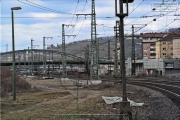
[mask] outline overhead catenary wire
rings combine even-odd
[[[62,14],[73,15],[72,13],[68,13],[56,10],[46,7],[39,5],[35,3],[31,2],[27,0],[25,1],[27,2],[20,1],[22,0],[16,0],[24,4],[37,8],[51,12]],[[27,3],[28,2],[30,3]]]
[[[144,0],[142,0],[142,2],[135,7],[128,15],[129,17],[142,3],[143,5]],[[127,18],[126,16],[125,21]]]
[[[173,23],[178,19],[179,16],[178,14],[175,19],[169,23],[164,26],[164,27],[158,30],[158,32],[162,30],[167,27]],[[178,11],[175,12],[178,12],[179,15],[179,10],[178,8]],[[179,7],[179,3],[178,6]]]
[[[79,0],[78,0],[75,8],[73,16],[70,22],[71,25],[73,19],[74,19],[75,14],[79,3]]]
[[[86,17],[85,15],[85,17],[78,32],[76,35],[76,37],[78,36],[84,24]],[[77,16],[75,24],[75,27],[73,29],[71,34],[73,34],[75,28],[78,21],[79,21],[78,17],[80,16]],[[86,6],[87,2],[87,0],[86,1],[81,12],[82,14]],[[75,40],[75,37],[71,40],[71,42],[74,38]]]
[[[152,9],[154,10],[148,12],[144,14],[140,17],[126,24],[130,24],[133,23],[139,19],[142,18],[147,18],[148,16],[147,15],[152,12],[154,12],[157,8],[161,7],[159,5],[156,9]],[[165,13],[163,16],[159,16],[161,17],[165,16]],[[175,1],[171,2],[174,3],[174,2]],[[165,8],[168,9],[168,8],[169,7]],[[170,13],[172,12],[171,10]],[[129,18],[128,16],[127,18]],[[168,1],[169,1],[170,0],[168,0]]]
[[[172,21],[170,21],[168,20],[167,24],[165,25],[164,23],[162,27],[161,25],[158,29],[155,29],[159,31],[169,26],[173,24],[174,25],[173,23],[175,23],[176,22],[177,24],[177,20],[173,21],[172,22],[172,23],[168,23],[170,22]],[[174,12],[172,12],[168,14],[164,13],[163,14],[165,15],[161,16],[162,17],[159,19],[158,18],[158,16],[153,16],[151,17],[156,17],[158,20],[162,20],[161,19],[162,18],[165,16],[174,14],[172,13]],[[140,7],[136,8],[137,9],[134,8],[133,7],[134,12],[133,10],[134,13],[136,10],[139,10]],[[83,26],[86,25],[87,22],[86,21],[83,25]],[[80,17],[79,15],[78,19],[79,22],[81,19],[79,19]],[[149,18],[143,20],[148,20],[146,22],[150,21],[147,19]],[[24,2],[26,1],[24,0],[20,0]],[[34,1],[32,0],[28,0],[32,2]],[[137,5],[138,4],[135,4],[135,8]],[[80,28],[80,24],[79,26],[78,30]],[[156,14],[157,13],[152,13],[152,14]],[[128,17],[128,18],[132,18],[130,17],[132,16]],[[139,20],[135,21],[135,22],[139,22],[137,21]],[[152,25],[153,27],[154,22]],[[154,11],[149,11],[152,12]],[[73,20],[75,20],[74,18]],[[78,32],[79,33],[78,31],[75,32]],[[80,31],[80,35],[81,33]],[[142,3],[142,0],[141,1]],[[32,3],[32,5],[33,5],[33,4]],[[75,4],[74,3],[74,5],[75,5]],[[78,5],[78,7],[79,7],[79,6]],[[179,9],[179,8],[178,7],[178,9]],[[73,16],[73,13],[72,14]],[[149,14],[148,13],[148,15],[149,15]],[[66,17],[66,16],[65,15],[65,17]],[[18,17],[17,16],[17,18],[18,18]],[[53,17],[52,16],[52,18],[53,18]],[[63,16],[63,18],[64,18],[64,17]],[[87,20],[88,20],[88,19],[87,18]],[[145,22],[145,24],[146,24],[146,23]],[[156,23],[155,22],[155,24],[156,24]],[[128,29],[129,29],[129,28],[128,27]],[[153,30],[154,32],[154,29]],[[151,14],[150,14],[150,15],[151,15]],[[163,28],[163,27],[164,27],[164,28]]]
[[[163,15],[157,15],[157,17],[155,17],[156,20],[160,18],[163,17],[171,13],[173,13],[173,12],[177,12],[177,10],[176,11],[169,11],[166,14],[163,14]],[[130,23],[127,24],[133,23],[132,22],[135,22],[137,19],[132,21]],[[169,23],[168,25],[172,24],[174,21],[171,22],[171,23]],[[152,21],[149,22],[148,24],[151,23]],[[163,28],[167,27],[167,25],[164,27]],[[166,9],[168,9],[167,7]],[[178,16],[176,17],[177,18]],[[173,3],[173,2],[172,2]],[[146,13],[147,14],[147,13]],[[144,16],[144,15],[143,15]],[[138,19],[139,19],[139,18]],[[159,31],[159,30],[158,31]]]
[[[73,17],[71,19],[70,23],[71,25],[74,18],[76,12],[79,2],[79,0],[78,0],[74,11]],[[73,28],[67,32],[68,34],[71,30],[74,31],[74,29],[78,20],[77,17],[75,23],[75,24]],[[73,33],[73,32],[72,31],[72,33]]]

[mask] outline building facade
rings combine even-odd
[[[176,37],[173,39],[173,57],[174,59],[178,59],[179,58],[180,59],[180,37],[179,38],[178,37],[176,38]],[[180,35],[179,35],[180,36]]]
[[[180,34],[178,33],[144,33],[146,34],[142,34],[143,43],[142,44],[143,54],[143,58],[153,59],[166,58],[170,59],[175,58],[179,58],[180,48],[179,43],[180,45]]]
[[[162,58],[169,58],[169,59],[173,58],[173,39],[172,35],[168,34],[170,35],[165,36],[161,39],[157,41],[156,42],[156,57],[157,59]]]
[[[156,41],[160,40],[165,36],[169,34],[167,33],[145,33],[140,35],[142,35],[142,41],[143,39],[142,43],[142,47],[143,51],[142,54],[143,52],[143,58],[154,59],[156,58]]]

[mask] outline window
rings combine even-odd
[[[173,50],[173,47],[169,48],[172,50]]]
[[[166,44],[166,42],[161,43],[164,44]]]
[[[153,48],[155,49],[150,49],[150,51],[155,51],[157,49]]]
[[[150,56],[156,56],[156,53],[151,53]]]
[[[163,50],[166,50],[166,48],[163,48]]]
[[[173,55],[173,53],[170,53],[170,55]]]
[[[146,52],[148,50],[146,49],[142,50]]]
[[[144,38],[144,40],[148,40],[148,38]]]
[[[166,53],[162,53],[163,57],[164,56],[168,55]]]
[[[148,54],[144,54],[144,57],[148,56],[146,55]]]

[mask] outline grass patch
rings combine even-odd
[[[13,115],[13,119],[14,118],[21,116],[20,118],[23,117],[23,118],[21,119],[25,119],[24,117],[29,117],[27,116],[36,115],[34,114],[29,114],[25,113],[28,112],[32,110],[37,107],[39,109],[38,104],[40,104],[44,102],[47,102],[53,99],[55,99],[59,97],[63,97],[64,96],[69,95],[69,92],[34,92],[32,93],[25,93],[17,94],[17,99],[16,101],[12,101],[12,97],[11,96],[1,99],[1,111],[2,119],[10,119]],[[39,112],[35,110],[30,113]],[[43,106],[39,105],[39,106],[43,108]],[[31,106],[35,106],[34,108]],[[21,114],[18,114],[19,113]],[[10,114],[12,115],[9,115]]]
[[[71,95],[67,92],[48,92],[42,91],[29,93],[25,93],[17,94],[17,99],[14,103],[12,100],[12,97],[10,96],[6,98],[3,98],[1,102],[2,104],[2,119],[5,120],[11,119],[24,120],[32,119],[35,120],[81,120],[81,118],[75,118],[72,116],[67,118],[63,118],[59,115],[65,114],[69,114],[73,115],[80,114],[107,114],[107,109],[109,106],[102,100],[101,95],[105,95],[110,94],[110,93],[103,91],[99,92],[92,90],[86,90],[84,89],[79,91],[78,108],[77,110],[77,99]]]

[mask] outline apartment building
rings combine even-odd
[[[179,33],[179,37],[174,37],[173,42],[173,58],[175,59],[179,58],[180,60],[180,35]]]
[[[180,38],[180,34],[174,33],[168,33],[170,34],[166,35],[161,39],[157,41],[156,42],[156,57],[157,59],[162,58],[166,58],[171,59],[176,56],[177,57],[179,51],[180,53],[180,46],[178,46],[180,42],[179,40]]]
[[[156,42],[156,57],[157,59],[162,58],[173,58],[173,35],[171,34],[167,35],[166,35],[161,39],[157,41]]]
[[[168,33],[145,33],[140,35],[142,35],[143,43],[142,41],[142,45],[143,53],[142,51],[143,55],[143,58],[154,59],[156,58],[156,43],[157,41],[162,39],[164,37],[168,35]]]

